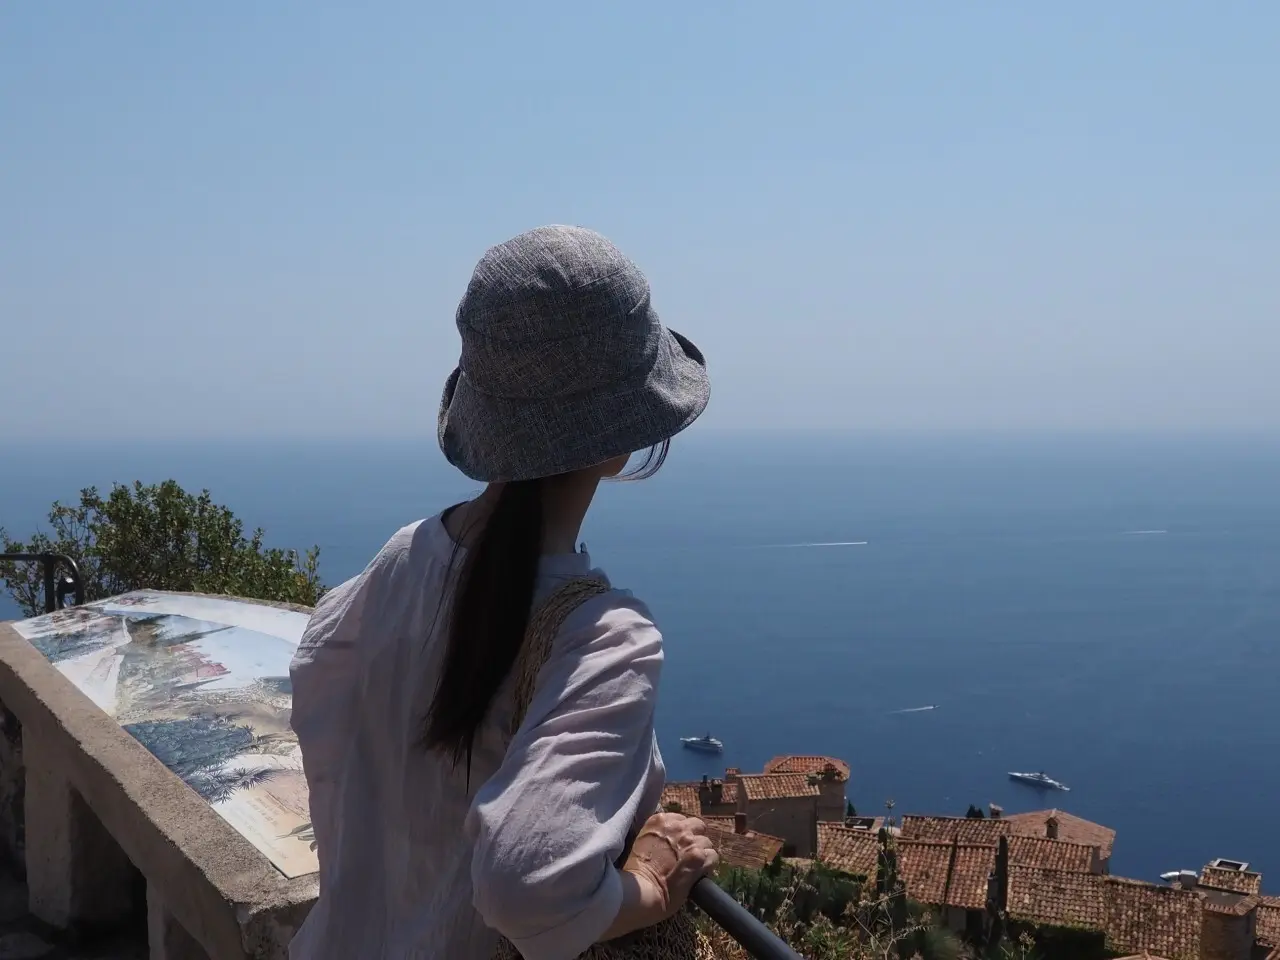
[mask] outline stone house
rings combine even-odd
[[[1267,960],[1280,960],[1280,897],[1261,895],[1259,899],[1255,935],[1255,942],[1261,952],[1266,951]]]
[[[1099,875],[1104,873],[1102,856],[1098,847],[1061,840],[1014,835],[1008,838],[1009,859],[1012,866],[1029,867]]]
[[[999,816],[993,819],[1009,824],[1012,835],[1035,837],[1072,842],[1098,848],[1100,860],[1100,873],[1110,873],[1110,862],[1116,835],[1115,830],[1060,810],[1050,809],[1019,814]]]
[[[771,759],[761,774],[743,774],[737,767],[727,767],[723,779],[704,775],[700,781],[667,782],[662,795],[662,807],[705,818],[730,818],[745,814],[749,832],[781,838],[784,844],[783,855],[790,857],[811,858],[817,850],[817,823],[823,822],[845,823],[846,788],[850,775],[849,764],[837,758],[814,755],[783,755]],[[856,822],[868,828],[878,827],[883,821],[870,818]]]
[[[749,829],[783,838],[785,843],[782,855],[811,859],[817,847],[816,825],[820,792],[816,777],[800,774],[783,773],[779,774],[741,775],[738,779],[738,812],[745,813]]]
[[[739,771],[735,768],[727,768],[724,779],[709,779],[704,775],[698,787],[698,792],[701,812],[705,816],[734,816],[739,810]]]
[[[1105,925],[1106,914],[1103,902],[1101,882],[1098,875],[1068,869],[1015,865],[1011,863],[1008,872],[1006,906],[1009,919],[1025,923],[1077,929],[1102,931]]]
[[[1011,824],[1001,819],[976,819],[952,817],[907,815],[902,818],[900,836],[905,839],[939,842],[957,842],[968,844],[988,845],[994,848],[1001,837],[1009,837],[1012,832]]]
[[[997,849],[995,845],[961,842],[958,838],[950,841],[904,839],[897,840],[898,873],[910,898],[935,910],[943,925],[953,931],[976,939],[984,935],[990,918],[990,908],[996,899],[995,874]]]
[[[707,833],[725,865],[751,869],[761,869],[774,860],[782,851],[785,844],[781,838],[749,830],[747,826],[745,814],[739,813],[731,817],[708,816],[703,818],[707,826]]]
[[[1050,867],[1010,865],[1006,899],[1009,918],[1016,921],[1100,931],[1109,951],[1183,960],[1280,960],[1280,898],[1261,896],[1261,875],[1248,872],[1246,863],[1218,860],[1207,866],[1198,879],[1194,874],[1171,885],[1161,885],[1070,869],[1070,865]]]
[[[1219,858],[1204,867],[1199,877],[1194,880],[1185,875],[1177,886],[1193,889],[1201,893],[1204,899],[1204,914],[1201,960],[1250,960],[1258,937],[1259,909],[1262,905],[1261,892],[1262,875],[1248,869],[1247,863]],[[1259,944],[1259,953],[1264,945]]]
[[[875,878],[880,850],[880,844],[877,831],[820,820],[817,825],[817,858],[825,864],[855,876],[866,878]]]
[[[1097,882],[1103,905],[1105,941],[1107,948],[1118,953],[1152,953],[1174,960],[1202,960],[1205,912],[1203,895],[1198,892],[1122,878],[1106,876],[1098,878]],[[1238,960],[1250,960],[1247,952]]]
[[[697,783],[675,781],[665,783],[660,802],[663,810],[685,814],[687,816],[698,816],[703,813],[699,797],[699,787]]]
[[[850,778],[850,767],[846,762],[837,758],[814,755],[786,755],[775,757],[766,764],[763,773],[768,774],[789,773],[817,777],[819,796],[817,807],[817,820],[827,822],[843,822],[847,809],[846,786]]]

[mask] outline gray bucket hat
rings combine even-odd
[[[579,227],[546,225],[489,249],[479,262],[456,313],[462,341],[461,360],[446,382],[438,419],[438,441],[447,459],[470,478],[487,482],[505,482],[547,477],[591,466],[656,445],[688,427],[706,407],[710,391],[704,358],[693,343],[662,325],[650,304],[649,284],[639,269],[603,236]]]

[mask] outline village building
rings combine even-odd
[[[844,820],[847,808],[846,787],[850,777],[850,767],[845,761],[832,757],[812,755],[785,755],[772,758],[764,767],[764,774],[801,774],[817,778],[819,797],[817,807],[817,817],[819,821],[840,822]]]
[[[909,897],[935,909],[942,924],[952,931],[976,938],[982,937],[987,928],[996,894],[995,884],[996,846],[987,844],[950,841],[904,839],[897,840],[898,872]]]
[[[816,831],[818,804],[820,793],[815,777],[802,774],[761,774],[757,775],[741,775],[738,782],[739,792],[739,811],[746,814],[748,828],[784,838],[785,844],[783,856],[809,858],[813,856],[817,845]]]
[[[904,839],[944,842],[956,841],[968,844],[984,844],[994,847],[1000,838],[1010,836],[1013,825],[1002,819],[906,815],[902,818],[901,835]]]
[[[834,758],[806,755],[775,756],[758,775],[727,767],[723,778],[669,783],[663,793],[663,807],[703,817],[724,864],[759,869],[779,856],[817,861],[855,877],[875,878],[882,850],[881,830],[887,828],[896,848],[898,876],[908,897],[930,908],[942,926],[976,940],[984,938],[1001,912],[1010,924],[1068,929],[1111,952],[1156,960],[1280,960],[1280,897],[1262,894],[1262,876],[1240,861],[1215,859],[1198,874],[1186,872],[1172,883],[1159,884],[1110,876],[1115,830],[1056,808],[1008,815],[993,805],[990,817],[903,816],[899,827],[882,817],[847,817],[845,793],[850,774],[848,764]]]
[[[707,834],[721,858],[721,863],[727,866],[750,869],[762,869],[781,854],[785,844],[781,838],[747,829],[746,814],[739,813],[731,817],[708,816],[703,818],[707,828]]]
[[[1280,960],[1280,897],[1268,896],[1260,896],[1255,933],[1255,941],[1258,946],[1269,951],[1266,960]]]
[[[1103,930],[1106,918],[1099,875],[1077,871],[1033,866],[1011,865],[1007,882],[1006,909],[1010,920],[1030,924],[1084,930]]]
[[[855,876],[866,878],[875,878],[881,846],[878,831],[860,827],[848,826],[844,824],[824,821],[817,824],[817,858],[822,863]]]
[[[698,785],[700,808],[703,816],[732,816],[739,811],[739,788],[738,783],[739,771],[735,768],[727,768],[724,779],[709,780],[705,775]]]
[[[1067,841],[1015,835],[1008,838],[1009,859],[1011,866],[1025,867],[1100,875],[1104,873],[1104,861],[1098,847]]]
[[[679,782],[667,782],[661,794],[661,806],[664,811],[670,812],[681,813],[687,816],[702,816],[703,812],[700,802],[697,783]]]
[[[1036,837],[1067,841],[1097,847],[1101,860],[1101,873],[1110,873],[1109,864],[1116,836],[1113,829],[1056,809],[1051,809],[1011,815],[1000,815],[995,818],[1009,824],[1013,835]]]
[[[1208,960],[1202,951],[1205,910],[1202,894],[1174,887],[1115,877],[1104,877],[1097,882],[1104,909],[1104,933],[1107,948],[1119,953],[1152,953],[1174,960]],[[1247,952],[1235,960],[1250,960]]]
[[[743,774],[738,768],[728,767],[722,780],[704,776],[700,781],[668,782],[662,794],[662,808],[707,818],[723,818],[745,815],[748,832],[782,839],[784,857],[812,858],[817,850],[817,824],[821,822],[844,822],[849,765],[838,758],[812,755],[786,755],[773,758],[761,774]],[[870,819],[866,824],[878,826],[881,821]]]
[[[1164,957],[1170,960],[1272,960],[1280,935],[1280,899],[1261,896],[1261,875],[1246,870],[1247,865],[1218,860],[1207,866],[1198,879],[1193,873],[1174,883],[1166,885],[1082,872],[1078,869],[1010,866],[1006,909],[1011,920],[1034,924],[1098,931],[1109,951]]]

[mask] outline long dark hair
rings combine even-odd
[[[544,480],[529,480],[504,483],[484,524],[467,549],[453,590],[447,646],[440,677],[426,718],[422,740],[426,747],[447,753],[456,764],[470,759],[475,736],[520,652],[531,614],[544,536]],[[670,447],[667,440],[650,449],[640,464],[615,479],[630,482],[652,476],[663,465]]]

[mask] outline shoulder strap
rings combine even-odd
[[[508,737],[514,737],[528,710],[534,695],[538,675],[550,656],[554,640],[567,618],[585,602],[610,590],[610,586],[600,578],[580,577],[568,581],[554,590],[537,608],[530,619],[516,666],[514,706]]]

